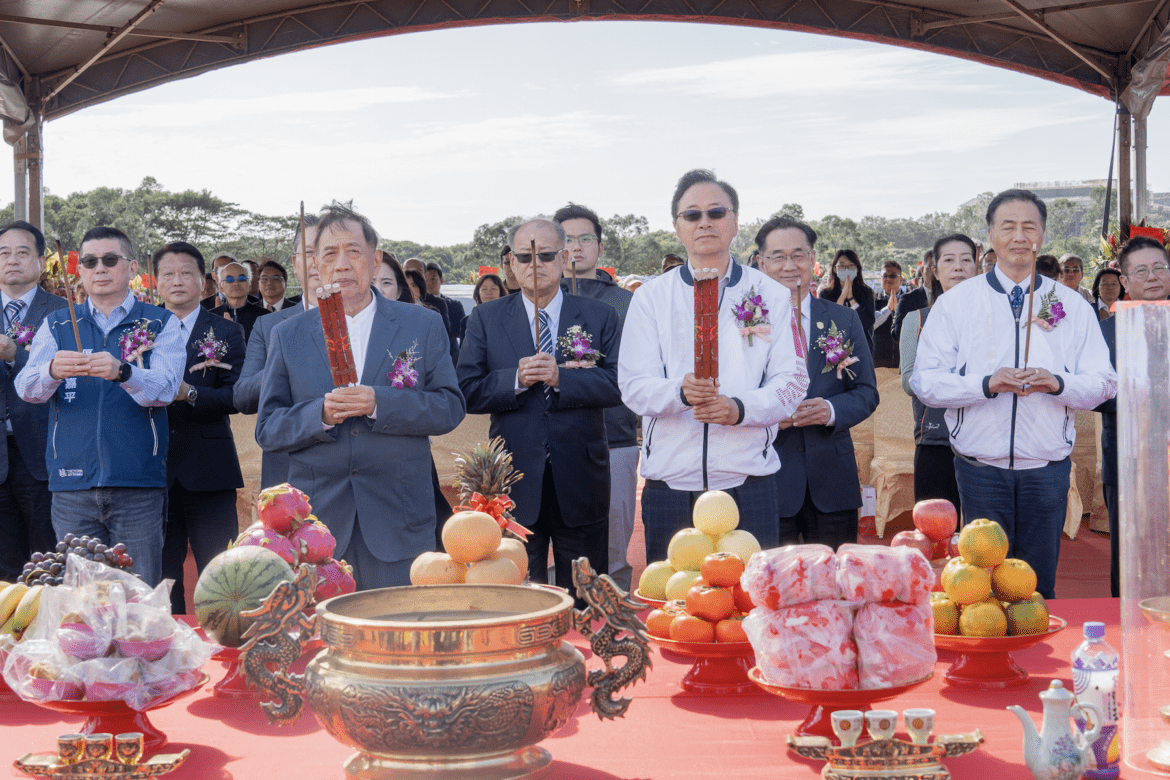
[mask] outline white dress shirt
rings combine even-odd
[[[544,308],[549,320],[549,326],[552,334],[554,357],[557,349],[557,342],[559,331],[559,320],[564,298],[559,286],[553,298]],[[517,293],[520,296],[525,309],[529,333],[533,338],[534,348],[539,352],[539,345],[536,339],[536,325],[537,317],[535,305],[523,292]],[[515,384],[515,391],[518,395],[528,389],[520,383],[519,369],[517,369]],[[552,388],[555,392],[559,392],[559,387]]]
[[[810,354],[813,345],[811,323],[811,294],[806,294],[800,304],[801,318],[801,325],[806,343],[806,350]],[[830,428],[835,425],[835,409],[830,401],[826,398],[823,399],[830,410],[829,420],[825,425]],[[812,379],[810,375],[810,384]]]
[[[188,345],[197,319],[202,306],[197,306],[187,315],[180,319],[180,330],[184,349]]]

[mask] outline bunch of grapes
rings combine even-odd
[[[38,552],[31,554],[30,561],[24,564],[21,581],[27,585],[39,584],[52,586],[63,584],[66,556],[72,554],[119,569],[129,569],[133,562],[131,557],[127,554],[125,545],[121,543],[109,546],[94,538],[67,533],[52,552]]]

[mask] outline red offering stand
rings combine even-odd
[[[840,710],[852,710],[867,711],[872,704],[890,700],[927,682],[934,677],[934,673],[905,685],[876,689],[826,690],[786,687],[765,682],[758,667],[752,667],[749,673],[750,679],[763,690],[794,702],[810,704],[811,708],[808,715],[794,733],[798,736],[813,736],[826,737],[835,744],[840,744],[831,728],[831,713]]]
[[[694,664],[681,681],[682,688],[689,692],[710,695],[722,695],[754,693],[759,689],[747,676],[754,663],[754,652],[749,642],[683,642],[651,636],[650,640],[664,649],[695,658]]]
[[[961,654],[944,674],[945,683],[955,687],[983,691],[993,691],[1022,685],[1027,682],[1029,674],[1012,660],[1011,652],[1031,647],[1049,638],[1066,627],[1067,621],[1060,617],[1049,616],[1049,631],[1040,634],[1000,637],[971,637],[935,634],[935,649],[953,651]]]
[[[660,608],[666,604],[666,600],[653,599],[642,595],[639,589],[636,589],[633,595],[640,600],[646,603],[651,608]]]

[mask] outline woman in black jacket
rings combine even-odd
[[[872,354],[873,346],[873,334],[875,319],[875,296],[873,290],[863,281],[860,261],[856,252],[850,249],[840,249],[836,254],[829,269],[830,283],[820,290],[819,297],[856,310],[864,328],[868,344]]]

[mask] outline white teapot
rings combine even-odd
[[[1053,680],[1047,690],[1039,694],[1043,704],[1043,722],[1039,733],[1024,709],[1017,705],[1006,707],[1021,720],[1025,733],[1024,750],[1026,764],[1036,780],[1081,780],[1088,763],[1088,751],[1102,729],[1100,711],[1090,705],[1076,705],[1086,716],[1092,727],[1082,734],[1071,726],[1070,719],[1075,698],[1059,680]]]

